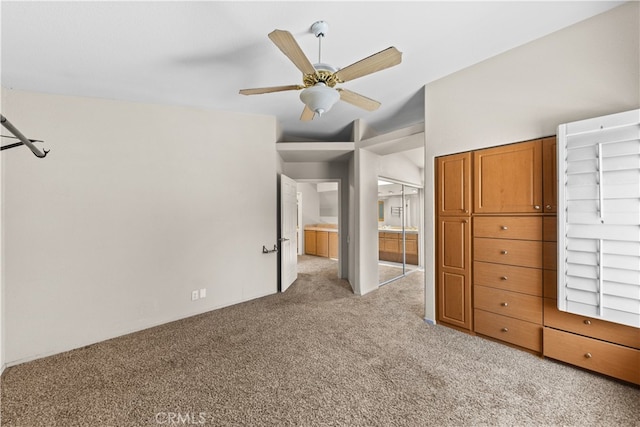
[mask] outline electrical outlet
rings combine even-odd
[[[199,294],[198,290],[193,290],[191,294],[191,300],[194,301],[198,299],[199,298]]]
[[[199,293],[199,297],[201,298],[205,298],[206,296],[206,288],[201,288],[203,289],[200,289]]]

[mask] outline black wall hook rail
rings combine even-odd
[[[267,249],[263,244],[262,253],[265,254],[271,253],[275,252],[278,252],[277,244],[276,246],[274,243],[274,246],[272,250]]]
[[[40,158],[44,158],[50,150],[46,150],[40,151],[32,142],[43,142],[38,140],[32,140],[28,139],[14,126],[9,122],[5,116],[0,115],[0,124],[12,133],[15,137],[21,141],[20,143],[10,144],[1,148],[2,150],[16,147],[22,145],[26,145],[32,152],[36,157]]]
[[[24,143],[22,142],[16,142],[18,143],[14,143],[6,145],[0,147],[0,150],[4,150],[24,145]],[[18,139],[18,138],[10,136],[4,135],[0,135],[0,137],[16,139]],[[45,141],[39,140],[30,139],[30,142],[34,143],[39,142],[43,142]]]

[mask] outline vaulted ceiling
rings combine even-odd
[[[395,2],[230,1],[137,1],[71,1],[65,2],[1,1],[1,83],[5,88],[150,103],[166,104],[276,116],[286,140],[348,141],[351,123],[360,118],[379,133],[422,122],[424,118],[423,86],[429,82],[617,6],[623,2],[606,1],[528,2]],[[299,120],[303,105],[296,90],[244,97],[237,92],[241,88],[302,84],[301,73],[266,35],[275,29],[289,30],[312,63],[318,62],[318,42],[309,27],[318,19],[329,23],[329,30],[322,42],[322,62],[341,68],[393,45],[403,53],[401,65],[341,84],[345,88],[381,102],[381,108],[371,113],[344,102],[339,102],[328,112],[308,123]]]

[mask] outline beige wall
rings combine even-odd
[[[434,158],[437,156],[536,138],[555,134],[557,126],[562,123],[634,109],[640,107],[640,15],[638,2],[632,2],[517,48],[429,84],[425,87],[425,132],[426,136],[425,169],[425,218],[427,230],[434,229]],[[426,290],[425,295],[425,320],[435,320],[435,290],[434,239],[427,239],[425,247]]]
[[[4,299],[4,273],[5,269],[3,253],[4,232],[2,229],[4,204],[1,195],[4,194],[4,184],[2,162],[0,157],[0,376],[5,368],[5,345],[4,320],[5,316]],[[7,132],[2,134],[8,134]]]
[[[276,125],[274,117],[240,114],[3,90],[2,111],[29,138],[44,139],[51,152],[45,159],[36,159],[26,148],[2,152],[3,260],[5,361],[9,365],[93,343],[119,335],[276,292],[277,260],[275,254],[263,255],[260,248],[276,244]],[[191,302],[191,290],[207,288],[207,298]]]
[[[366,149],[362,149],[356,146],[355,156],[355,165],[356,223],[356,285],[353,291],[359,295],[363,295],[374,290],[379,287],[378,268],[378,219],[377,215],[378,197],[378,179],[380,156]]]
[[[382,177],[388,178],[421,187],[423,185],[424,175],[424,171],[408,158],[406,153],[402,152],[380,156],[378,175]],[[413,155],[414,150],[410,151]]]

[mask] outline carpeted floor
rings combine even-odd
[[[302,256],[298,281],[285,293],[266,297],[7,369],[2,378],[2,426],[151,426],[156,425],[269,426],[448,426],[487,425],[640,426],[640,389],[441,326],[429,326],[423,322],[423,273],[414,273],[360,298],[352,294],[348,283],[336,279],[336,262],[325,258]]]
[[[380,262],[378,265],[378,283],[380,284],[397,278],[403,275],[403,271],[402,264],[400,263]],[[407,264],[405,270],[407,274],[412,274],[415,272],[420,270],[418,266],[409,264]]]

